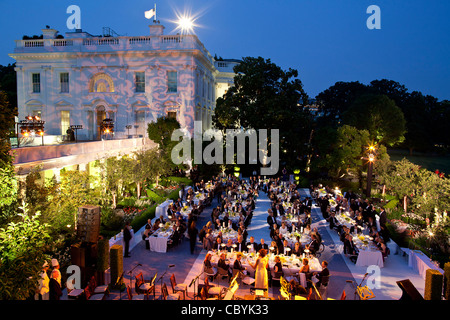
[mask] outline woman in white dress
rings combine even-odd
[[[266,255],[266,250],[264,249],[260,249],[258,257],[253,265],[250,262],[250,266],[254,269],[255,269],[255,288],[260,289],[268,289],[268,275],[267,270],[268,262],[268,258]]]

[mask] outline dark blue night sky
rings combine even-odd
[[[259,56],[270,59],[284,69],[290,68],[297,69],[306,91],[312,98],[338,81],[359,81],[366,84],[375,79],[387,79],[399,82],[411,91],[415,90],[434,96],[440,100],[450,99],[450,1],[440,0],[282,0],[193,0],[189,1],[97,0],[41,0],[0,0],[0,25],[3,32],[0,47],[0,64],[6,65],[15,61],[7,55],[13,52],[15,40],[22,39],[23,35],[40,35],[47,24],[64,35],[68,31],[66,22],[70,15],[66,13],[67,6],[74,4],[81,8],[81,29],[95,35],[101,35],[103,27],[110,27],[120,35],[141,36],[148,34],[148,25],[152,22],[144,17],[145,11],[157,6],[157,17],[166,28],[166,34],[176,33],[176,12],[189,12],[197,16],[195,32],[211,54],[226,58],[241,58],[245,56]],[[371,15],[365,12],[370,5],[377,5],[381,10],[381,29],[367,29],[366,22]]]

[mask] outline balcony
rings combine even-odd
[[[38,53],[96,53],[116,51],[146,51],[169,50],[198,50],[213,64],[212,57],[195,35],[162,35],[158,36],[138,36],[130,37],[126,36],[114,37],[91,37],[63,39],[41,39],[15,40],[16,45],[14,50],[13,57],[17,54]]]

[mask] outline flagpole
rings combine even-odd
[[[154,21],[156,22],[157,21],[156,14],[156,2],[154,5]]]

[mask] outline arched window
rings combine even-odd
[[[96,73],[91,79],[89,85],[89,92],[114,92],[114,84],[111,77],[108,75],[104,73]]]

